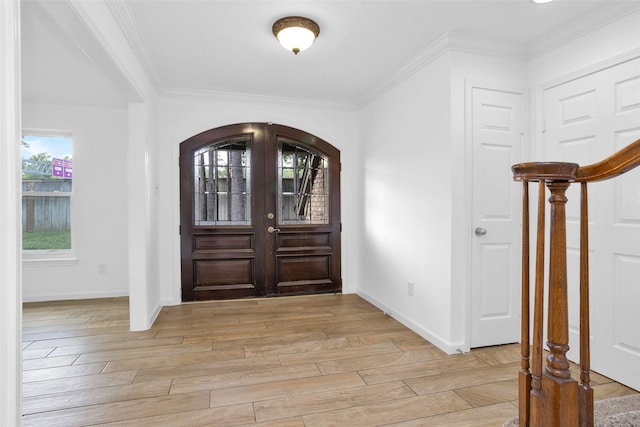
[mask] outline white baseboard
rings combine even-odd
[[[167,299],[162,299],[161,303],[163,307],[164,306],[172,306],[181,305],[182,303],[181,299],[178,298],[174,299],[169,298]]]
[[[343,287],[341,291],[341,293],[346,295],[349,294],[357,294],[358,292],[357,288],[353,288],[349,287],[350,288],[345,288]]]
[[[359,296],[378,308],[385,313],[399,322],[449,355],[463,353],[463,342],[450,342],[443,339],[436,334],[429,330],[416,324],[416,323],[402,314],[395,311],[392,308],[378,300],[369,294],[359,289],[356,292]]]
[[[70,300],[91,299],[105,298],[122,297],[128,297],[128,290],[126,291],[109,291],[90,293],[84,293],[76,292],[68,294],[65,293],[48,295],[23,295],[22,302],[33,302],[56,301]]]
[[[151,315],[149,321],[149,328],[151,328],[156,320],[161,311],[163,304],[158,304]]]

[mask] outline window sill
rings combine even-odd
[[[78,263],[78,259],[76,258],[74,253],[65,251],[29,251],[23,252],[22,261],[24,267],[51,267],[58,266],[62,267],[67,266],[74,266]]]

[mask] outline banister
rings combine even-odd
[[[589,311],[588,218],[587,183],[610,179],[640,166],[640,138],[602,161],[586,166],[568,162],[531,162],[512,165],[513,180],[523,182],[522,284],[521,368],[519,374],[519,425],[526,427],[594,427],[593,396],[589,375],[590,369]],[[569,349],[568,334],[568,318],[566,224],[565,207],[567,200],[565,194],[571,183],[580,183],[581,189],[580,214],[580,362],[579,383],[571,377],[566,353]],[[539,182],[535,277],[533,323],[533,334],[529,332],[530,311],[529,256],[529,203],[528,186],[530,182]],[[549,351],[544,369],[542,339],[545,266],[545,209],[547,190],[551,193],[548,199],[550,206],[548,291],[547,347]],[[533,344],[530,352],[530,338]]]
[[[590,165],[580,166],[576,163],[564,162],[532,162],[516,164],[512,166],[514,180],[519,181],[537,181],[541,179],[547,181],[564,180],[572,182],[595,182],[610,179],[629,171],[640,165],[640,138],[602,161]]]
[[[581,182],[592,182],[606,180],[622,174],[635,168],[640,165],[640,138],[632,143],[618,151],[609,157],[595,164],[579,167],[576,173],[576,181]]]

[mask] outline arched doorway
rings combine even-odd
[[[215,128],[192,137],[180,143],[181,263],[182,300],[187,301],[334,292],[341,292],[340,237],[340,152],[328,143],[306,132],[285,126],[265,123],[246,123]]]

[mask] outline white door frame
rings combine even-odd
[[[471,273],[473,262],[474,227],[473,208],[473,129],[472,117],[473,101],[472,95],[474,89],[485,89],[522,94],[522,112],[521,123],[523,134],[521,152],[522,161],[527,159],[531,150],[530,139],[529,113],[530,109],[529,92],[523,87],[515,87],[515,85],[495,82],[488,82],[469,80],[465,80],[465,100],[464,104],[465,116],[464,122],[465,132],[465,195],[467,211],[465,225],[466,232],[465,243],[466,250],[464,255],[466,259],[467,271],[465,278],[466,285],[465,294],[465,312],[467,316],[465,324],[465,344],[461,350],[465,352],[470,351],[471,347],[472,311],[472,281]],[[520,235],[515,237],[520,240]]]
[[[20,151],[21,123],[20,4],[18,0],[0,1],[0,61],[0,136],[0,284],[0,344],[0,426],[21,426],[22,400],[22,326],[21,237]]]

